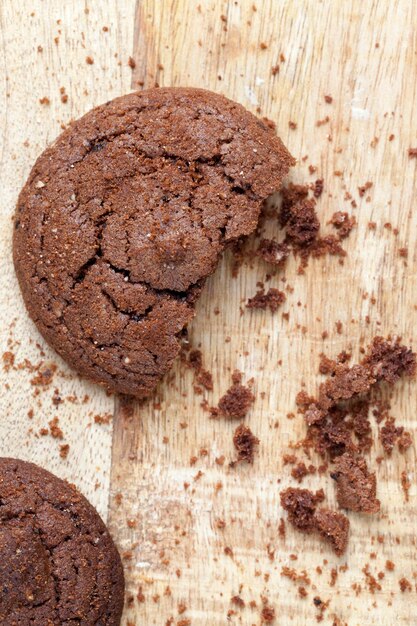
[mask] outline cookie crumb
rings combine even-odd
[[[285,243],[278,243],[277,241],[270,239],[262,239],[259,244],[256,253],[259,256],[266,262],[276,266],[281,267],[285,264],[288,257],[290,253],[290,247]]]
[[[322,489],[314,493],[306,489],[293,488],[289,487],[280,494],[281,505],[287,513],[290,523],[299,530],[310,533],[315,529],[314,515],[318,503],[324,501],[324,493]]]
[[[60,456],[62,459],[66,459],[68,456],[70,448],[69,444],[61,444],[60,447]]]
[[[368,181],[362,185],[363,186],[358,187],[359,195],[361,197],[363,197],[368,190],[373,187],[373,182],[369,181]]]
[[[213,390],[213,378],[212,374],[208,370],[204,369],[203,364],[202,354],[201,350],[191,350],[189,354],[188,360],[188,364],[193,368],[196,374],[195,380],[207,390],[209,391]]]
[[[313,191],[313,197],[317,199],[322,195],[324,187],[324,183],[323,179],[317,179],[314,184]]]
[[[253,297],[248,300],[246,307],[252,309],[259,309],[266,310],[267,307],[272,313],[276,312],[280,306],[284,303],[286,299],[286,295],[281,291],[275,288],[270,288],[267,293],[262,289],[257,292]]]
[[[269,624],[274,622],[276,616],[275,609],[269,605],[265,605],[262,610],[261,613],[261,617],[263,622]]]
[[[369,473],[366,461],[363,457],[359,456],[355,458],[352,453],[347,452],[336,458],[334,471],[331,472],[331,477],[336,481],[337,489],[336,494],[338,505],[342,508],[357,512],[372,513],[377,513],[380,509],[380,502],[376,497],[376,473]]]
[[[348,540],[350,521],[344,514],[326,509],[319,509],[314,516],[315,526],[322,537],[330,543],[336,555],[341,556],[346,550]]]
[[[236,419],[244,418],[251,407],[255,399],[254,395],[250,389],[240,383],[234,383],[221,398],[218,404],[218,409],[221,415],[225,417]]]
[[[255,448],[260,442],[258,438],[253,434],[249,427],[242,424],[236,428],[233,438],[233,443],[237,453],[237,462],[247,462],[253,464]]]
[[[411,592],[412,590],[412,586],[410,582],[407,578],[403,577],[399,580],[399,583],[400,589],[402,593],[407,592]]]
[[[330,222],[338,231],[339,237],[342,239],[346,238],[350,233],[352,229],[356,226],[357,222],[355,217],[350,215],[346,212],[341,211],[337,211],[331,216]]]

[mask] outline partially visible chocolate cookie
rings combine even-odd
[[[220,95],[200,89],[184,88],[163,88],[129,94],[90,111],[63,133],[37,160],[17,202],[14,241],[14,263],[28,311],[47,341],[81,374],[113,391],[144,397],[150,393],[180,350],[179,334],[194,315],[194,303],[208,275],[212,273],[225,246],[255,230],[263,201],[280,186],[294,160],[281,142],[268,127],[241,106]]]
[[[124,577],[119,555],[103,522],[93,507],[74,487],[34,464],[10,458],[0,458],[0,625],[5,626],[74,626],[116,626],[120,624],[124,593]]]

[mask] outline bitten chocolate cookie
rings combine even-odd
[[[75,624],[82,626],[119,626],[123,606],[124,582],[122,566],[118,552],[103,522],[93,507],[74,487],[34,464],[10,458],[0,458],[0,623],[4,626],[71,626]]]
[[[129,94],[90,111],[63,133],[38,159],[18,200],[14,238],[14,263],[27,309],[46,340],[81,374],[113,391],[145,397],[170,367],[180,348],[179,334],[193,316],[194,304],[208,275],[212,273],[226,245],[254,231],[263,202],[281,183],[294,161],[282,143],[268,127],[241,106],[220,95],[203,90],[187,88],[164,88]]]

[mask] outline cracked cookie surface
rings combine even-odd
[[[96,511],[74,487],[32,463],[6,458],[0,458],[0,623],[4,626],[75,626],[119,626],[121,617],[124,593],[124,579],[120,558],[106,527]]]
[[[17,202],[14,237],[15,267],[27,309],[44,337],[76,371],[112,391],[143,397],[149,395],[179,353],[181,332],[194,315],[194,304],[207,278],[215,269],[220,255],[228,244],[254,231],[264,199],[277,190],[294,161],[280,140],[262,122],[239,105],[215,93],[191,88],[161,88],[126,95],[90,111],[61,135],[37,160]]]

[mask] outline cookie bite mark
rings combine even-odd
[[[214,271],[224,248],[255,230],[264,200],[280,186],[294,160],[271,130],[241,106],[217,94],[199,89],[164,88],[129,94],[92,110],[70,127],[39,157],[18,199],[14,235],[14,262],[27,310],[48,342],[81,374],[113,391],[145,398],[171,366],[180,349],[181,332],[194,315],[194,306],[206,279]]]

